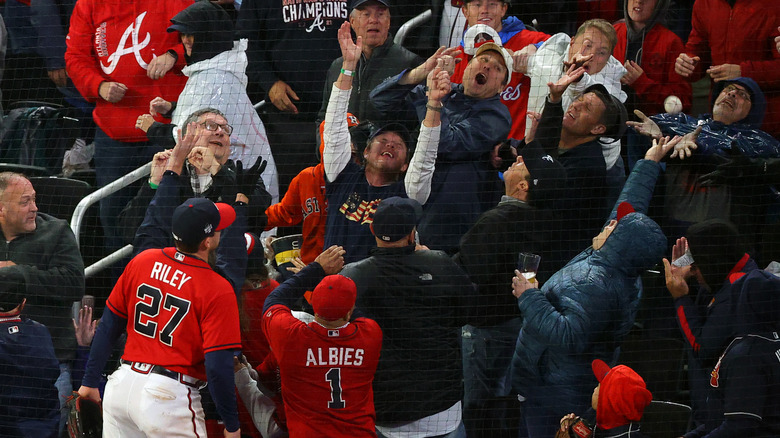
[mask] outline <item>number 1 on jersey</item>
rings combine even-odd
[[[340,368],[330,368],[326,374],[326,380],[330,383],[331,391],[331,400],[328,404],[328,408],[333,409],[342,409],[345,407],[345,403],[342,399],[342,393]]]

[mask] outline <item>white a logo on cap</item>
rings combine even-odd
[[[207,234],[211,234],[213,226],[210,223],[205,226],[204,231]]]
[[[548,161],[552,163],[553,162],[553,158],[549,155],[546,155],[542,157],[542,160],[544,160]]]

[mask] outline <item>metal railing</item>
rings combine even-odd
[[[149,175],[151,171],[151,161],[115,181],[95,191],[88,195],[79,202],[74,211],[70,224],[78,244],[82,223],[87,210],[91,205],[133,183]],[[126,245],[126,246],[103,258],[85,269],[85,277],[89,278],[99,272],[127,256],[132,252],[132,245]]]
[[[418,27],[426,22],[431,19],[433,10],[429,9],[409,20],[400,27],[394,38],[394,44],[402,45],[407,36],[409,32]]]

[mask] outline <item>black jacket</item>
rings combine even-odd
[[[440,251],[415,251],[413,246],[398,248],[374,248],[369,258],[347,265],[340,274],[353,279],[357,286],[357,306],[366,317],[377,321],[384,333],[381,355],[374,382],[374,401],[378,425],[390,425],[411,422],[448,409],[462,399],[462,365],[459,346],[460,328],[468,322],[474,288],[466,274],[450,258]]]
[[[420,65],[424,60],[403,47],[394,43],[392,39],[392,35],[388,35],[386,42],[381,46],[375,48],[371,57],[367,58],[362,53],[353,76],[353,88],[347,110],[361,121],[371,121],[379,124],[384,118],[375,108],[369,97],[370,92],[387,78],[394,76],[403,71]],[[331,65],[327,73],[323,94],[322,105],[317,116],[317,127],[324,119],[333,84],[338,79],[343,62],[343,57],[338,57]]]
[[[7,302],[21,302],[26,296],[27,302],[24,311],[25,315],[45,325],[51,334],[57,358],[62,362],[74,358],[77,345],[71,318],[71,309],[74,301],[80,301],[84,294],[85,283],[84,274],[84,264],[74,235],[67,222],[39,212],[36,218],[36,231],[19,236],[10,242],[0,239],[0,260],[10,260],[17,265],[0,268],[0,279],[7,282],[22,283],[27,287],[23,290],[8,290],[3,293],[16,295],[3,300]]]
[[[564,151],[558,149],[561,133],[561,126],[564,114],[561,103],[551,103],[547,100],[545,104],[536,137],[547,152],[563,165],[567,173],[567,183],[563,204],[567,221],[565,233],[567,243],[564,247],[569,260],[590,244],[590,239],[598,233],[603,225],[603,218],[607,216],[611,207],[607,177],[606,164],[598,138]]]
[[[520,316],[516,298],[511,293],[511,284],[520,251],[542,255],[537,278],[542,283],[565,264],[555,244],[561,236],[551,237],[555,215],[549,210],[539,210],[519,201],[504,201],[497,206],[481,215],[472,228],[461,238],[460,251],[455,257],[479,289],[479,301],[476,305],[476,317],[471,324],[481,326],[492,326]]]

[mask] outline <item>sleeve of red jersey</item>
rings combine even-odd
[[[139,257],[135,257],[127,265],[124,271],[118,279],[107,300],[106,304],[113,313],[122,318],[129,319],[128,315],[129,315],[128,303],[132,301],[126,295],[126,291],[136,289],[125,287],[125,285],[132,274],[137,271]]]
[[[67,48],[65,56],[67,73],[82,96],[89,101],[96,101],[99,97],[98,89],[101,83],[106,80],[100,71],[94,51],[95,26],[90,21],[94,1],[83,0],[77,2],[71,15],[70,28],[66,41]]]
[[[232,288],[228,282],[215,274],[216,280],[214,285],[207,283],[205,287],[209,289],[205,291],[207,296],[202,308],[201,328],[203,340],[203,347],[204,353],[221,350],[232,349],[241,349],[240,329],[237,300]]]
[[[281,363],[284,353],[287,339],[296,339],[295,335],[291,337],[289,332],[305,324],[293,316],[289,308],[283,305],[276,305],[269,308],[262,316],[262,326],[269,343],[271,349],[277,360]]]

